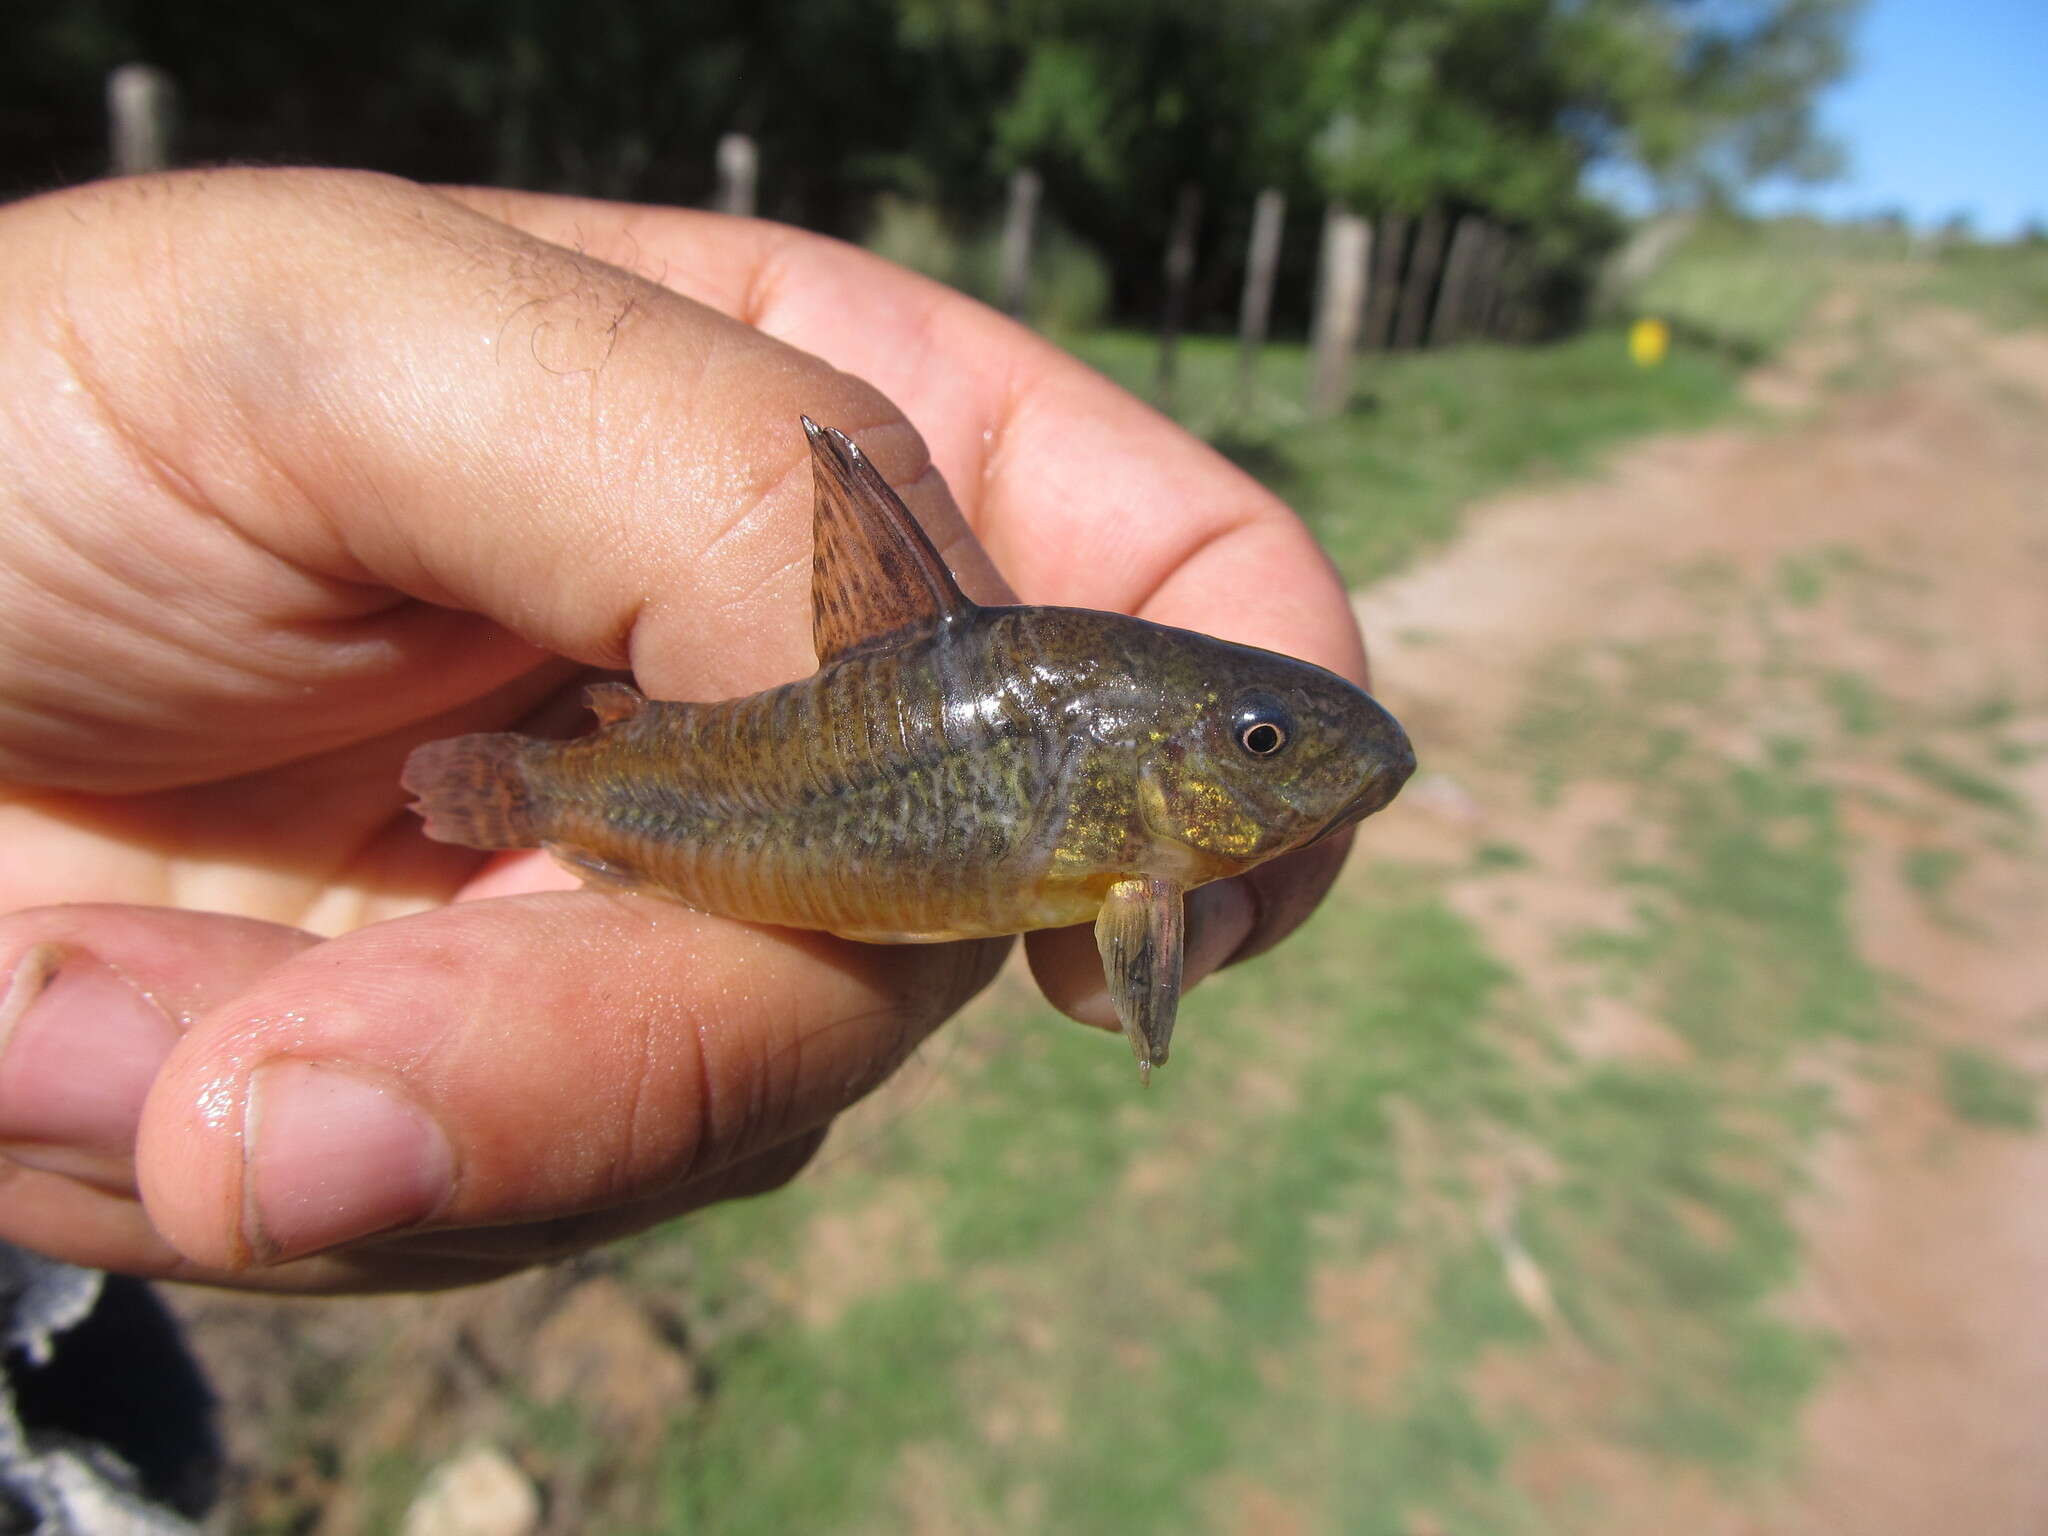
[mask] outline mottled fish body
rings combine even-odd
[[[1413,767],[1400,725],[1357,687],[1309,663],[1120,615],[1044,607],[982,607],[968,602],[901,501],[848,438],[808,423],[817,481],[814,632],[821,667],[809,678],[742,698],[710,703],[654,701],[617,682],[589,690],[600,729],[566,744],[498,732],[423,745],[404,770],[431,837],[479,848],[544,847],[593,884],[662,895],[707,912],[881,942],[920,942],[1015,933],[1095,919],[1114,1001],[1143,1073],[1165,1059],[1179,987],[1182,893],[1309,842],[1386,804]]]

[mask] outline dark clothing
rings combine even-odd
[[[211,1394],[187,1352],[169,1313],[143,1283],[71,1267],[0,1242],[0,1536],[198,1536],[196,1524],[217,1496],[221,1462]]]

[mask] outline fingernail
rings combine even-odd
[[[1184,985],[1191,986],[1229,961],[1243,945],[1253,929],[1256,913],[1253,899],[1237,879],[1210,882],[1188,894],[1186,911],[1187,945],[1184,961]]]
[[[422,1222],[443,1206],[453,1186],[453,1158],[446,1136],[434,1120],[393,1086],[322,1064],[287,1059],[263,1066],[252,1075],[246,1117],[246,1234],[256,1262],[273,1263]]]
[[[15,965],[0,1001],[0,1146],[9,1158],[23,1165],[125,1187],[131,1182],[134,1140],[143,1105],[156,1074],[181,1034],[171,1017],[131,982],[87,952],[43,943],[29,950]]]

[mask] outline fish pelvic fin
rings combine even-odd
[[[1095,928],[1111,1000],[1138,1063],[1141,1084],[1148,1085],[1152,1068],[1166,1062],[1180,994],[1185,943],[1184,888],[1175,881],[1151,877],[1135,877],[1114,883],[1106,897]]]
[[[848,436],[805,418],[801,419],[810,443],[814,475],[813,633],[819,665],[933,630],[947,620],[974,611],[925,532],[892,487]]]
[[[411,808],[425,819],[425,834],[434,840],[485,850],[537,847],[544,841],[537,823],[534,797],[524,770],[524,758],[532,739],[510,733],[472,734],[431,742],[414,749],[401,772],[401,786],[417,797]]]

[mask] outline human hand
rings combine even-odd
[[[424,840],[396,782],[407,749],[433,737],[569,716],[587,670],[629,668],[652,696],[710,700],[808,674],[811,489],[800,413],[850,432],[903,493],[974,597],[1067,604],[1129,611],[1305,657],[1362,680],[1363,658],[1341,587],[1298,522],[1229,463],[1032,334],[947,290],[838,243],[765,223],[546,197],[432,190],[359,173],[233,171],[99,184],[0,209],[0,914],[0,1236],[73,1262],[144,1274],[298,1291],[420,1287],[485,1278],[788,1179],[831,1121],[994,974],[1006,941],[879,949],[581,889],[541,854],[486,857]],[[1344,848],[1335,838],[1191,902],[1189,980],[1277,941],[1321,898]],[[1071,929],[1028,940],[1046,995],[1076,1018],[1112,1026],[1092,937]]]

